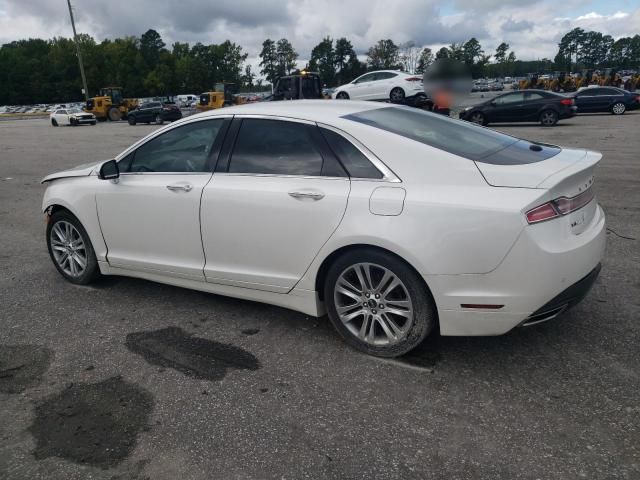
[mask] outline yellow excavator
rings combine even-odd
[[[234,96],[237,90],[235,83],[221,82],[216,84],[213,91],[204,92],[200,95],[199,100],[195,107],[198,112],[201,112],[216,109],[236,104],[241,104],[246,102],[246,97]]]
[[[122,87],[105,87],[100,90],[99,95],[88,100],[84,109],[86,112],[93,113],[98,121],[103,121],[107,120],[116,121],[122,119],[126,119],[129,111],[134,110],[138,105],[138,100],[131,98],[123,98]]]

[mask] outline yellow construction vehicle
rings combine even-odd
[[[533,89],[542,88],[539,83],[544,83],[543,79],[539,79],[537,73],[530,73],[526,75],[528,79],[520,80],[519,85],[519,90],[528,89]]]
[[[590,85],[595,81],[597,81],[597,75],[591,70],[584,70],[579,73],[576,83],[576,89],[583,87],[586,87]]]
[[[196,106],[196,110],[200,112],[216,109],[235,104],[245,103],[246,99],[239,97],[233,97],[236,92],[236,85],[233,83],[222,82],[216,84],[213,91],[205,92],[202,93]]]
[[[622,83],[622,79],[615,68],[607,68],[603,73],[600,78],[599,85],[602,86],[611,86],[620,87]]]
[[[138,100],[131,98],[123,98],[121,87],[105,87],[100,90],[99,95],[88,100],[84,109],[86,112],[93,113],[98,121],[108,120],[115,121],[127,118],[128,112],[134,109],[138,106]]]

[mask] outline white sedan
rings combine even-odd
[[[67,125],[75,126],[85,124],[96,125],[96,117],[91,113],[85,112],[78,108],[58,108],[49,115],[52,126]]]
[[[355,100],[390,100],[393,102],[401,102],[408,98],[414,97],[417,95],[425,95],[424,91],[422,77],[418,75],[411,75],[400,71],[388,70],[382,70],[367,73],[359,77],[347,84],[337,87],[333,93],[331,98],[344,100],[348,99]]]
[[[443,335],[500,335],[516,327],[548,320],[578,302],[596,279],[605,247],[605,218],[593,191],[594,170],[602,155],[596,152],[531,143],[465,122],[406,107],[371,102],[308,101],[267,102],[215,110],[192,116],[157,130],[112,159],[47,176],[42,208],[47,217],[46,242],[55,267],[70,283],[87,284],[101,275],[125,275],[285,307],[318,317],[326,312],[339,333],[355,348],[376,356],[398,356],[414,348],[435,328]]]

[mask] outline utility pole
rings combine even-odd
[[[76,47],[77,55],[82,79],[85,101],[89,100],[88,99],[88,90],[84,68],[82,59],[81,50],[78,41],[77,33],[76,31],[73,13],[71,4],[71,0],[67,0],[70,17],[74,36],[74,40]]]

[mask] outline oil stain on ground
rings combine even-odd
[[[135,446],[138,433],[147,426],[153,406],[153,398],[150,393],[136,385],[125,381],[119,375],[98,383],[72,385],[61,393],[50,396],[36,407],[36,417],[29,429],[36,440],[34,455],[38,460],[52,456],[60,457],[73,462],[107,468],[116,465],[128,457]]]
[[[131,351],[144,357],[149,363],[163,367],[169,367],[194,378],[215,381],[221,380],[225,376],[228,369],[237,369],[256,370],[260,368],[260,364],[257,358],[249,352],[233,345],[221,343],[191,335],[177,327],[169,327],[161,330],[130,333],[126,339],[126,345]]]
[[[30,345],[0,345],[0,392],[5,393],[21,393],[27,388],[39,383],[43,375],[48,368],[53,354],[51,350],[40,346]]]

